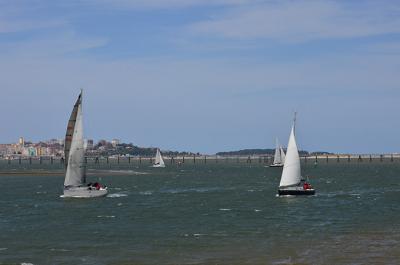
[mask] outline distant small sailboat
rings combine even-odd
[[[98,183],[86,185],[86,175],[85,156],[83,133],[82,106],[82,92],[81,92],[74,106],[68,124],[66,133],[64,150],[66,171],[64,185],[64,195],[61,197],[73,197],[82,198],[99,197],[107,195],[107,188],[102,186]]]
[[[302,179],[301,174],[301,170],[300,159],[297,145],[295,137],[295,132],[296,114],[295,112],[295,116],[289,139],[286,156],[282,173],[278,191],[279,195],[315,195],[315,190],[309,183]]]
[[[272,164],[268,167],[283,167],[285,160],[285,154],[283,149],[282,146],[279,145],[278,139],[276,139],[276,147],[275,151],[273,164]]]
[[[160,167],[164,168],[165,167],[165,163],[164,162],[159,148],[157,148],[157,150],[155,160],[155,164],[154,162],[153,167]]]

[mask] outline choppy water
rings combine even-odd
[[[112,172],[100,181],[111,187],[109,197],[96,199],[60,199],[63,180],[62,176],[0,176],[0,264],[110,264],[117,265],[140,264],[400,264],[400,163],[321,164],[315,168],[309,164],[305,172],[313,176],[311,180],[317,190],[317,196],[281,198],[275,196],[281,169],[266,168],[261,165],[210,164],[156,169],[145,167],[132,169],[126,176],[116,175]],[[98,180],[91,176],[90,181]]]

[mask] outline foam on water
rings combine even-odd
[[[142,191],[144,192],[139,192],[140,195],[152,195],[153,193],[153,191]]]
[[[59,252],[68,252],[72,250],[65,249],[61,249],[51,248],[50,251]]]
[[[204,187],[202,188],[186,188],[168,189],[162,190],[159,192],[166,193],[174,194],[181,193],[201,193],[212,192],[221,190],[221,188],[219,187]]]
[[[106,215],[102,216],[104,215],[100,215],[96,217],[101,218],[115,218],[115,216],[113,215]]]
[[[112,198],[114,198],[125,197],[129,195],[125,193],[111,193],[113,194],[109,194],[105,197]]]
[[[147,172],[143,172],[131,170],[107,170],[107,172],[112,173],[120,173],[124,174],[139,175],[144,175],[151,174]]]

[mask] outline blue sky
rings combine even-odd
[[[85,135],[89,138],[100,139],[116,138],[142,146],[157,146],[162,149],[185,150],[208,153],[246,148],[273,148],[275,136],[286,145],[294,109],[298,111],[298,141],[301,149],[356,153],[400,152],[400,118],[400,1],[317,1],[205,0],[140,0],[0,1],[0,88],[2,100],[0,106],[1,142],[15,142],[20,135],[34,141],[51,138],[63,138],[69,114],[80,88],[84,88]]]

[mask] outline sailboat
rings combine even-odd
[[[301,170],[300,159],[297,145],[295,137],[296,112],[288,143],[286,156],[284,164],[280,182],[278,191],[278,195],[315,195],[315,189],[307,182],[301,177]]]
[[[276,146],[275,151],[273,164],[272,164],[268,167],[283,167],[285,159],[285,154],[283,149],[282,146],[279,145],[278,139],[276,139]]]
[[[82,90],[73,108],[68,124],[66,133],[64,150],[66,171],[64,185],[64,195],[61,197],[75,197],[82,198],[99,197],[107,195],[107,188],[102,186],[98,183],[86,185],[86,175],[85,156],[83,133],[82,106]]]
[[[155,164],[154,162],[153,167],[160,167],[164,168],[165,167],[165,163],[164,162],[159,148],[157,148],[157,150],[155,160]]]
[[[282,163],[284,164],[286,157],[284,150],[282,146],[280,146],[280,151]]]

